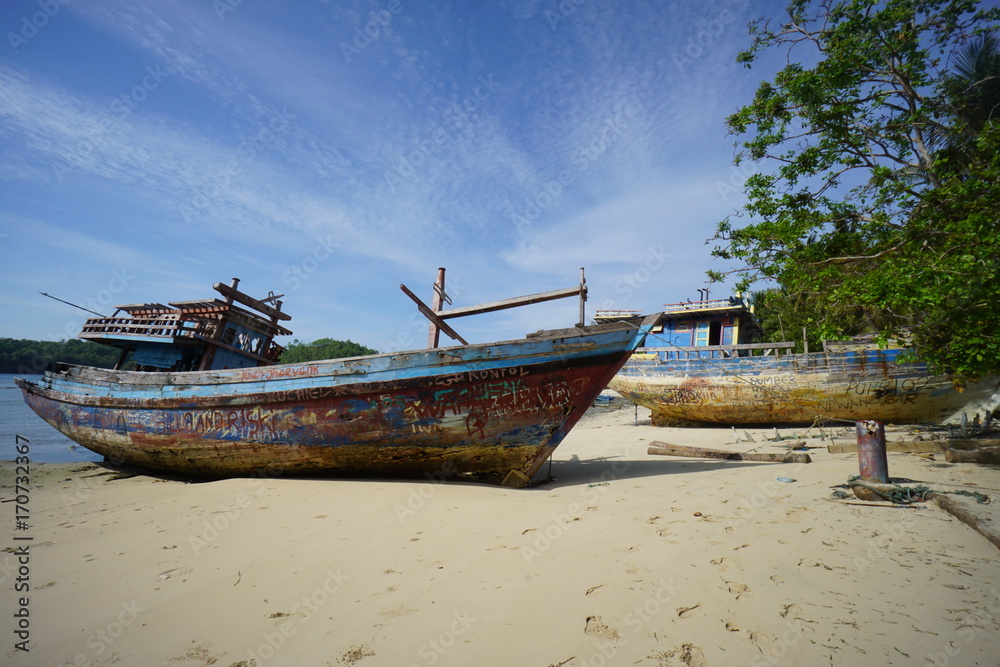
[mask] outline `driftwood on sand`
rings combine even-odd
[[[659,441],[652,441],[646,453],[653,455],[658,455],[745,461],[771,462],[778,463],[810,463],[811,459],[808,454],[789,451],[785,453],[743,453],[689,446],[676,445]]]
[[[971,450],[949,449],[946,453],[946,461],[953,463],[974,463],[995,464],[1000,463],[1000,447],[994,446]]]

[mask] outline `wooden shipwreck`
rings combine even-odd
[[[987,398],[998,388],[998,378],[991,378],[959,388],[949,375],[931,373],[925,363],[905,360],[909,350],[900,346],[881,348],[870,339],[825,342],[821,352],[793,353],[794,342],[759,343],[760,328],[749,305],[741,297],[665,305],[661,322],[608,386],[632,401],[651,410],[652,424],[660,426],[808,424],[829,419],[872,419],[887,423],[936,423],[948,417],[972,400]],[[597,311],[596,322],[637,321],[641,318],[630,311]]]
[[[226,302],[179,302],[166,307],[119,307],[132,317],[89,321],[81,336],[125,349],[144,370],[111,370],[56,364],[37,382],[16,379],[30,408],[71,439],[117,463],[192,476],[216,477],[295,473],[401,477],[468,478],[519,487],[527,483],[650,331],[658,315],[636,324],[622,322],[538,332],[518,340],[456,346],[296,364],[279,364],[272,336],[287,332],[277,321],[287,319],[274,299],[256,300],[230,286],[216,284]],[[439,309],[446,297],[441,269],[432,308],[405,289],[432,321],[429,337],[434,346],[439,332],[457,335],[445,319],[577,294],[581,301],[581,322],[586,289],[583,279],[578,287],[451,311]],[[258,315],[237,307],[236,303],[258,310]]]

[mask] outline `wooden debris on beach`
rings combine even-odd
[[[923,493],[923,500],[933,503],[952,516],[977,531],[995,546],[1000,549],[1000,527],[994,526],[989,516],[976,511],[976,506],[953,495],[960,492],[936,492],[925,487],[907,486],[896,484],[882,484],[856,480],[849,483],[856,497],[861,500],[881,502],[903,491],[910,491],[914,493],[914,498],[919,499],[916,495],[918,491]],[[872,506],[883,506],[880,504]]]
[[[1000,464],[1000,446],[996,446],[970,450],[964,450],[955,448],[946,450],[946,461],[950,463],[971,463],[994,464]]]
[[[951,450],[973,450],[984,447],[1000,446],[1000,440],[992,439],[941,439],[942,440],[919,441],[900,441],[886,442],[886,451],[905,453],[945,453]],[[833,454],[850,453],[857,453],[857,444],[852,443],[848,444],[832,444],[827,446],[828,452]]]
[[[650,455],[674,456],[728,460],[768,462],[779,463],[810,463],[811,459],[808,454],[789,451],[785,453],[743,453],[689,446],[674,445],[669,443],[658,441],[652,441],[647,451]]]
[[[930,493],[927,497],[943,510],[972,528],[981,534],[995,546],[1000,549],[1000,528],[993,526],[989,517],[985,517],[970,509],[970,505],[954,497],[939,493]]]

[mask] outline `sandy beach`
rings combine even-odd
[[[647,455],[650,440],[744,451],[779,452],[789,441],[767,442],[773,430],[734,430],[653,428],[645,410],[619,409],[592,409],[555,453],[549,480],[521,490],[463,483],[261,477],[200,483],[118,473],[93,464],[41,464],[30,467],[30,497],[17,499],[14,464],[3,464],[4,553],[0,557],[4,665],[121,665],[259,667],[265,665],[522,665],[534,667],[789,665],[997,665],[1000,661],[1000,549],[930,502],[906,509],[830,495],[859,469],[856,454],[828,454],[829,438],[807,437],[811,464],[773,464],[685,459]],[[890,452],[889,473],[943,490],[982,491],[996,499],[988,512],[1000,507],[1000,469]],[[836,442],[853,443],[854,429],[837,428]]]

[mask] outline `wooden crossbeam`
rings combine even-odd
[[[253,298],[228,285],[221,283],[214,283],[213,288],[225,296],[257,310],[273,318],[280,320],[290,320],[291,316],[259,300]]]
[[[464,345],[470,344],[464,339],[440,318],[439,314],[435,312],[410,290],[404,285],[400,283],[400,289],[414,301],[421,313],[439,328],[443,332],[453,339],[458,341]]]
[[[575,296],[587,291],[585,287],[569,288],[540,293],[477,305],[440,311],[436,315],[441,319],[446,319],[490,312],[515,307]]]

